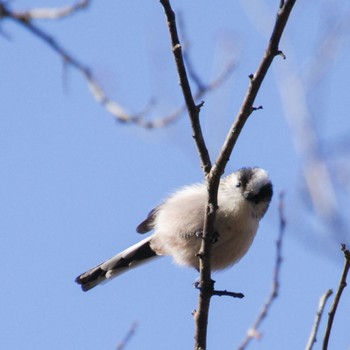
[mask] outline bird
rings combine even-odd
[[[138,225],[136,231],[143,234],[153,230],[153,234],[133,245],[106,261],[78,276],[75,281],[80,285],[83,291],[87,291],[102,283],[110,280],[129,270],[158,257],[167,255],[172,257],[175,263],[192,267],[199,271],[199,259],[198,254],[201,244],[201,237],[203,230],[205,213],[208,197],[207,185],[203,182],[183,187],[172,194],[150,212],[145,220]],[[273,196],[273,186],[267,171],[258,167],[244,167],[222,178],[218,190],[218,205],[214,227],[216,239],[212,246],[211,255],[211,269],[215,271],[224,269],[231,266],[240,260],[246,253],[250,247],[257,232],[260,220],[264,217]]]

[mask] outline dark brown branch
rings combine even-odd
[[[245,349],[249,343],[252,339],[257,337],[260,333],[259,328],[261,324],[266,317],[269,310],[270,310],[271,306],[274,301],[278,296],[280,284],[279,279],[281,267],[282,259],[282,246],[284,235],[286,223],[284,212],[284,195],[283,193],[280,194],[279,211],[279,231],[278,238],[276,242],[276,259],[274,269],[273,283],[271,292],[267,300],[253,325],[249,330],[245,338],[241,344],[238,349],[241,350]]]
[[[208,205],[206,211],[206,217],[203,232],[203,238],[201,248],[199,253],[200,259],[200,280],[202,289],[200,293],[198,309],[195,316],[197,326],[195,338],[196,340],[196,349],[206,349],[206,342],[208,315],[211,295],[206,291],[211,279],[210,257],[212,241],[211,237],[214,231],[214,227],[217,205],[217,195],[221,175],[223,174],[227,163],[238,138],[246,122],[253,110],[255,99],[267,72],[274,58],[282,53],[279,49],[279,43],[284,29],[296,0],[287,0],[281,3],[272,34],[265,54],[255,74],[250,77],[250,85],[240,110],[231,128],[216,162],[207,177],[208,195]]]
[[[244,298],[244,294],[235,292],[231,292],[226,290],[215,290],[212,292],[212,296],[229,296],[234,298],[238,298],[240,299]]]
[[[164,8],[167,19],[175,59],[181,86],[189,115],[191,120],[194,138],[201,158],[203,170],[207,176],[208,196],[208,204],[206,208],[204,227],[201,248],[198,254],[200,270],[200,288],[198,308],[194,315],[196,322],[195,349],[206,349],[208,315],[211,296],[211,269],[210,262],[212,239],[214,232],[214,226],[217,207],[217,195],[220,178],[224,171],[235,144],[246,121],[254,109],[253,104],[265,76],[275,56],[283,54],[278,48],[283,31],[296,0],[290,0],[280,3],[280,8],[269,44],[264,57],[256,73],[250,76],[250,85],[247,93],[239,113],[230,130],[216,164],[212,168],[209,156],[203,137],[199,120],[199,109],[196,105],[193,98],[188,80],[183,58],[182,51],[177,32],[175,19],[175,15],[168,0],[159,0]]]
[[[324,310],[327,301],[332,294],[334,292],[330,289],[320,298],[319,305],[315,319],[314,325],[309,338],[308,343],[305,350],[312,350],[313,345],[317,342],[317,334],[319,326]]]
[[[231,292],[226,290],[218,290],[214,289],[215,280],[211,280],[211,284],[209,289],[208,291],[211,295],[212,296],[227,296],[240,299],[244,298],[244,294],[235,292]],[[200,282],[197,282],[193,285],[199,290],[201,290]]]
[[[212,285],[210,265],[211,237],[214,232],[214,226],[217,203],[217,194],[218,182],[216,188],[212,191],[208,186],[208,204],[206,208],[203,241],[208,243],[203,245],[198,255],[200,268],[200,286],[198,312],[193,313],[196,321],[195,349],[205,349],[206,345],[206,340],[208,316],[210,299],[212,295]],[[201,128],[199,118],[200,106],[196,106],[188,79],[183,57],[181,45],[178,37],[175,19],[175,15],[168,0],[160,0],[165,12],[171,39],[172,48],[177,68],[180,83],[191,123],[193,134],[200,157],[203,170],[206,177],[211,171],[212,167],[208,151],[206,147]],[[206,267],[203,270],[203,262]],[[219,183],[220,177],[217,180]]]
[[[220,178],[224,171],[233,149],[246,121],[254,110],[253,106],[258,92],[269,68],[274,58],[282,53],[279,49],[279,43],[284,29],[296,0],[287,0],[282,4],[278,13],[273,31],[265,54],[255,74],[250,77],[250,85],[240,110],[231,128],[216,162],[207,177],[208,189],[209,196],[203,235],[203,239],[200,251],[200,276],[203,287],[206,287],[211,279],[211,269],[210,264],[211,242],[210,236],[214,231],[214,226],[217,204],[217,195]],[[201,292],[199,299],[199,304],[196,316],[197,327],[196,334],[197,349],[206,348],[206,340],[208,317],[208,313],[210,302],[210,294]],[[203,288],[203,292],[207,289]]]
[[[347,249],[345,244],[342,244],[342,248],[341,248],[344,254],[345,262],[343,271],[337,291],[330,311],[327,325],[323,343],[323,350],[327,350],[330,336],[335,316],[340,299],[343,292],[343,291],[347,285],[347,281],[346,283],[348,273],[350,268],[350,251]]]
[[[190,118],[193,134],[200,157],[203,170],[206,175],[208,174],[211,168],[211,163],[209,153],[205,144],[199,120],[199,116],[200,108],[195,102],[188,79],[181,46],[179,39],[176,25],[175,14],[171,7],[169,0],[159,0],[163,7],[166,17],[171,40],[172,48],[176,64],[180,84],[185,101],[188,113]]]
[[[262,61],[256,72],[252,75],[250,75],[250,85],[240,110],[230,130],[222,149],[219,157],[214,167],[213,172],[218,173],[218,177],[222,175],[237,140],[247,120],[253,111],[254,103],[259,90],[269,68],[274,58],[282,53],[279,49],[279,43],[284,29],[296,0],[288,0],[280,4],[282,5],[278,13],[273,31],[269,41],[269,43]]]
[[[212,295],[210,290],[211,276],[211,253],[213,238],[215,230],[214,226],[215,222],[217,206],[217,200],[218,188],[220,177],[217,180],[216,186],[210,186],[214,183],[207,176],[208,192],[208,203],[206,209],[205,217],[201,247],[198,254],[199,258],[200,276],[200,289],[197,312],[195,314],[196,329],[195,336],[195,350],[202,350],[206,349],[207,330],[209,311],[210,302]]]

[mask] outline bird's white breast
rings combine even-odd
[[[201,243],[200,233],[202,233],[207,195],[206,187],[202,184],[188,187],[176,193],[168,199],[161,207],[155,220],[155,232],[150,245],[158,255],[171,255],[177,264],[193,266],[198,269],[199,260],[197,256]],[[215,228],[219,235],[218,240],[212,245],[212,266],[213,270],[225,268],[233,264],[241,258],[249,248],[257,231],[259,220],[253,217],[252,210],[252,204],[244,198],[232,181],[232,186],[226,186],[225,190],[219,191],[218,202],[219,207],[217,213]]]

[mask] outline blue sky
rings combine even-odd
[[[74,282],[76,276],[141,239],[134,230],[151,209],[175,189],[203,179],[187,116],[183,116],[174,124],[162,129],[146,130],[137,126],[117,123],[93,98],[83,77],[76,70],[64,66],[61,59],[49,47],[15,23],[5,20],[1,22],[0,86],[1,98],[0,157],[1,162],[0,203],[0,227],[2,239],[0,261],[2,281],[0,305],[2,311],[0,349],[115,349],[135,320],[139,324],[126,349],[181,349],[193,347],[194,323],[190,312],[197,307],[197,291],[191,286],[197,277],[196,271],[176,267],[168,257],[139,268],[85,294]],[[341,23],[349,12],[349,6],[339,1],[321,1],[316,4],[298,0],[280,46],[288,59],[276,58],[255,103],[264,107],[252,115],[245,127],[230,160],[226,174],[242,166],[257,165],[269,170],[276,194],[249,253],[233,268],[214,275],[218,288],[245,293],[245,299],[213,298],[210,311],[208,349],[237,348],[271,290],[278,224],[278,193],[284,192],[287,223],[283,252],[280,293],[261,329],[262,339],[250,343],[250,349],[300,349],[305,347],[314,319],[319,299],[327,289],[337,287],[343,264],[340,242],[349,238],[346,208],[349,204],[348,157],[349,108],[348,89],[350,71],[348,60],[350,50],[348,28],[340,28],[327,52],[335,55],[326,61],[328,70],[317,85],[312,86],[309,77],[315,65],[325,57],[316,52],[327,26]],[[96,1],[86,10],[59,21],[42,20],[35,23],[53,36],[73,55],[91,68],[108,94],[132,113],[139,112],[153,97],[157,101],[147,118],[161,118],[183,103],[174,66],[163,11],[158,1]],[[239,108],[249,82],[248,75],[256,70],[267,43],[265,32],[271,32],[278,1],[266,1],[267,8],[259,8],[260,1],[223,3],[195,0],[174,2],[174,7],[184,22],[191,57],[197,72],[204,82],[213,81],[232,58],[237,62],[236,70],[223,86],[206,96],[201,115],[203,129],[212,158],[216,157]],[[295,74],[300,77],[325,160],[335,174],[341,168],[343,177],[334,182],[337,203],[345,232],[335,232],[314,210],[308,197],[303,176],[304,158],[286,115],[297,102],[280,92],[292,90],[289,78]],[[350,292],[346,289],[335,322],[330,344],[330,349],[344,349],[350,347],[349,322]],[[10,3],[12,9],[68,5],[66,1],[17,1]],[[315,349],[320,348],[325,326],[324,317]]]

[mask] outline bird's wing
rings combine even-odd
[[[150,211],[146,219],[139,224],[136,229],[137,232],[141,234],[147,233],[147,232],[151,231],[154,227],[154,221],[157,214],[160,206],[158,206],[156,207]]]

